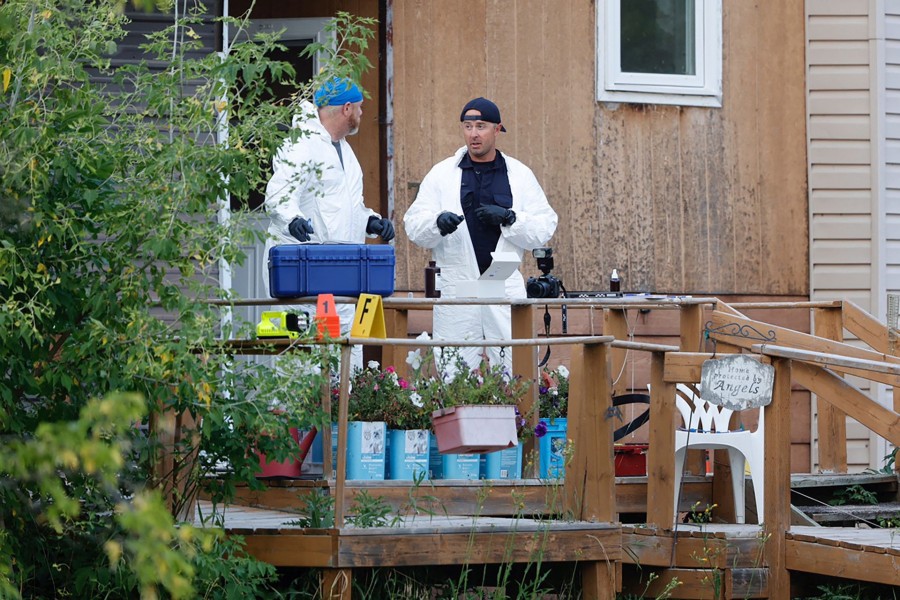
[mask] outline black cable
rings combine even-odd
[[[550,333],[551,317],[549,310],[548,305],[545,305],[545,311],[543,316],[544,326],[544,331],[546,336],[549,337]],[[538,364],[538,368],[542,367],[546,365],[549,359],[551,351],[550,345],[548,343],[546,350],[546,352],[542,360]]]

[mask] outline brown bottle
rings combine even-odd
[[[614,268],[611,275],[610,282],[610,292],[616,292],[616,293],[620,292],[620,279],[616,269]]]
[[[440,267],[437,267],[435,261],[429,261],[428,265],[425,269],[425,297],[430,298],[441,298],[441,291],[436,289],[436,277],[441,271]]]

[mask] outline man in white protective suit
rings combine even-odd
[[[364,243],[367,235],[371,237],[379,236],[387,243],[395,236],[392,222],[365,206],[363,199],[363,174],[359,163],[345,137],[357,133],[361,122],[363,95],[359,87],[348,79],[332,78],[315,91],[314,97],[315,105],[303,101],[300,114],[294,116],[292,127],[301,128],[302,132],[296,141],[286,140],[273,161],[274,174],[266,186],[265,209],[271,217],[264,257],[263,273],[268,273],[267,262],[270,248],[274,245],[304,243]],[[341,335],[348,335],[352,326],[355,304],[339,304],[337,308],[341,323]],[[362,366],[361,348],[355,347],[353,354],[353,363],[357,368]],[[315,306],[298,305],[287,309],[315,314]],[[268,276],[264,276],[266,291],[270,292]]]
[[[476,98],[466,104],[459,117],[466,145],[450,157],[436,164],[422,181],[416,199],[404,216],[404,226],[410,240],[419,246],[431,249],[433,259],[441,270],[441,298],[456,298],[458,283],[477,279],[492,264],[491,252],[515,252],[521,260],[524,252],[546,245],[555,231],[558,219],[532,171],[521,162],[500,152],[496,147],[497,137],[506,130],[502,124],[498,107],[486,98]],[[433,328],[435,339],[473,339],[498,340],[511,338],[510,306],[435,306]],[[523,276],[517,269],[505,282],[506,298],[526,298]],[[505,365],[511,371],[511,351],[491,346],[486,353],[492,365]],[[478,367],[482,358],[482,348],[465,347],[460,354],[471,368]]]

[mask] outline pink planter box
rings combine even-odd
[[[474,454],[492,452],[517,446],[515,407],[510,405],[466,405],[442,409],[432,413],[432,422],[439,449],[440,454]]]

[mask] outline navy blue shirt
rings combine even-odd
[[[485,225],[474,214],[475,209],[481,206],[494,204],[506,208],[512,208],[512,195],[508,177],[506,161],[498,150],[492,162],[473,162],[467,152],[462,158],[459,165],[462,170],[460,197],[462,207],[480,272],[484,273],[492,262],[491,252],[495,250],[501,233],[499,225]]]

